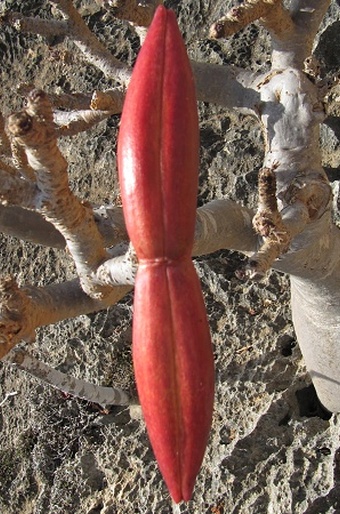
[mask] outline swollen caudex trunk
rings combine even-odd
[[[297,216],[299,205],[305,209],[307,223],[302,232],[297,234],[292,240],[289,251],[281,255],[272,267],[290,274],[291,282],[292,311],[294,326],[307,369],[312,379],[318,396],[324,407],[333,412],[340,412],[340,267],[339,263],[340,247],[340,231],[332,222],[330,213],[331,205],[331,193],[328,181],[323,169],[319,144],[319,127],[325,116],[323,104],[320,102],[318,89],[302,72],[294,68],[284,69],[284,62],[279,62],[279,52],[276,56],[277,69],[271,71],[258,85],[262,101],[261,118],[267,136],[265,166],[274,168],[277,181],[277,195],[280,200],[284,222],[289,221],[284,218],[293,207]],[[290,215],[289,226],[294,233],[294,224],[298,225],[298,220]],[[285,53],[282,49],[281,54],[285,59]]]
[[[340,259],[340,231],[331,221],[328,212],[321,219],[316,221],[312,227],[299,236],[302,240],[300,250],[296,240],[295,249],[279,267],[284,270],[295,269],[291,276],[291,297],[293,321],[299,344],[309,373],[311,377],[319,399],[323,406],[331,412],[340,412]]]
[[[150,440],[161,471],[172,497],[176,502],[189,500],[205,451],[211,424],[214,389],[213,357],[210,336],[200,285],[191,258],[195,226],[198,177],[199,139],[196,101],[193,77],[183,41],[173,12],[159,6],[137,61],[127,94],[122,115],[118,146],[118,163],[123,207],[127,230],[139,260],[135,286],[133,333],[133,358],[138,392]]]
[[[292,276],[291,281],[292,309],[294,326],[307,369],[311,377],[319,399],[323,406],[331,412],[340,412],[340,296],[339,292],[340,276],[340,264],[336,273],[327,280],[315,281],[300,279]]]

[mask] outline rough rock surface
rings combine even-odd
[[[340,512],[340,416],[327,416],[315,399],[294,335],[289,309],[289,279],[273,272],[261,283],[242,282],[234,275],[244,258],[235,252],[223,251],[197,260],[197,268],[202,282],[213,338],[216,366],[216,402],[210,442],[192,501],[185,505],[173,506],[150,449],[143,421],[135,411],[117,407],[105,412],[87,402],[68,397],[8,365],[0,364],[0,513],[5,514],[149,514],[153,513],[230,514],[235,513],[308,514]],[[103,385],[115,384],[135,394],[130,348],[131,338],[132,295],[107,311],[63,322],[40,330],[32,347],[33,354],[58,369]],[[263,141],[259,127],[251,118],[239,116],[214,105],[200,104],[201,138],[200,204],[214,198],[230,197],[248,206],[256,205],[256,179],[263,157]],[[20,107],[22,100],[15,89],[18,82],[32,82],[48,91],[90,91],[111,85],[100,72],[88,65],[73,45],[20,34],[11,29],[2,28],[0,33],[1,77],[0,107],[5,115]],[[165,3],[176,11],[191,57],[197,60],[262,69],[268,66],[269,40],[266,32],[256,24],[224,42],[207,40],[207,27],[233,3],[220,0],[171,0]],[[61,141],[60,145],[69,162],[71,187],[82,197],[98,204],[115,201],[118,196],[115,154],[119,117],[115,116],[86,134]],[[62,252],[38,247],[2,235],[0,245],[2,274],[11,273],[22,283],[46,284],[73,276],[74,270],[69,257]],[[112,20],[90,1],[78,2],[89,25],[116,56],[132,63],[139,48],[139,38],[126,23]],[[315,51],[327,75],[338,72],[340,63],[340,2],[333,0],[320,32]],[[325,163],[334,186],[336,207],[339,192],[340,126],[336,113],[320,131]],[[25,2],[6,0],[1,4],[31,15],[50,16],[50,7],[42,0]]]

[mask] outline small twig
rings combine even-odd
[[[152,20],[156,7],[162,3],[162,0],[111,0],[96,0],[98,4],[108,10],[111,14],[117,18],[131,22],[134,25],[141,27],[148,27]]]
[[[82,132],[86,131],[95,126],[102,121],[107,119],[115,113],[108,111],[97,111],[89,109],[87,110],[66,112],[64,111],[55,111],[53,116],[56,127],[56,133],[57,137],[66,136],[72,136]]]
[[[77,397],[103,406],[110,405],[117,405],[124,406],[130,403],[128,395],[119,388],[99,386],[88,382],[84,380],[75,378],[52,368],[46,364],[40,361],[32,356],[24,350],[12,350],[6,357],[5,361],[22,370],[26,371],[33,376],[66,393]]]
[[[58,136],[72,136],[80,132],[85,131],[111,116],[115,114],[121,113],[125,95],[125,88],[118,87],[104,92],[96,90],[92,94],[83,94],[79,93],[69,94],[55,94],[49,93],[46,96],[53,107],[53,118]],[[17,167],[23,169],[26,156],[22,148],[12,148],[16,153],[20,150],[20,154],[16,156]],[[20,84],[19,93],[27,97],[34,91],[35,87],[31,84]]]
[[[59,93],[47,93],[48,98],[54,109],[81,110],[89,109],[91,104],[92,94],[90,93],[66,93],[63,92]],[[24,97],[28,97],[31,92],[36,89],[36,85],[29,83],[20,83],[17,89],[18,94]]]
[[[18,12],[7,11],[1,18],[2,23],[6,23],[12,25],[17,30],[21,32],[27,32],[40,35],[47,38],[58,36],[61,42],[68,34],[68,27],[67,22],[56,20],[47,20],[37,17],[27,17]]]
[[[75,8],[71,0],[55,0],[50,3],[57,8],[62,14],[66,21],[68,29],[68,36],[84,54],[88,62],[94,65],[99,69],[107,76],[116,80],[124,84],[128,83],[130,79],[131,71],[129,67],[122,63],[111,54],[101,43],[88,27],[77,10]]]
[[[0,407],[1,407],[5,404],[8,399],[19,394],[18,393],[17,391],[13,391],[13,392],[6,393],[5,397],[4,398],[0,403]]]
[[[109,111],[113,113],[119,113],[122,111],[126,90],[123,88],[115,88],[115,89],[104,91],[104,92],[97,90],[94,91],[91,100],[91,109],[96,110],[105,111]]]
[[[276,187],[275,166],[272,168],[264,168],[260,170],[258,179],[259,199],[259,203],[258,210],[253,219],[253,226],[256,232],[262,237],[264,242],[259,251],[254,254],[249,260],[248,269],[251,278],[255,278],[263,276],[270,268],[275,260],[282,254],[288,250],[291,239],[291,235],[284,223],[278,208],[276,196]]]

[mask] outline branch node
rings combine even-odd
[[[11,276],[5,276],[0,279],[0,328],[1,332],[0,341],[0,359],[5,355],[17,344],[23,339],[29,342],[34,341],[35,333],[33,326],[28,318],[26,314],[30,311],[30,300],[23,288],[22,290]]]
[[[276,182],[275,169],[280,165],[276,163],[270,168],[264,168],[260,170],[258,179],[259,199],[259,203],[258,210],[253,219],[253,226],[256,232],[262,237],[264,242],[259,251],[252,256],[247,267],[246,275],[253,279],[262,278],[272,265],[277,258],[288,250],[291,240],[291,235],[284,223],[278,208],[276,194]]]

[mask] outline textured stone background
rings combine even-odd
[[[315,401],[292,327],[289,306],[289,279],[273,272],[260,284],[240,282],[234,275],[244,258],[234,252],[222,251],[197,260],[212,331],[216,365],[216,401],[211,438],[192,501],[185,505],[173,506],[155,463],[142,420],[132,415],[128,409],[114,408],[107,415],[87,402],[69,398],[26,374],[0,363],[0,513],[5,514],[149,514],[154,513],[229,514],[233,513],[308,514],[340,512],[340,428],[338,415],[328,418]],[[32,347],[33,354],[58,369],[103,385],[115,384],[134,394],[130,346],[131,341],[132,295],[110,310],[57,324],[40,330]],[[216,197],[231,197],[250,207],[256,203],[256,179],[263,157],[262,137],[258,126],[250,117],[242,117],[213,105],[201,104],[201,160],[199,205]],[[17,80],[31,82],[47,91],[90,91],[111,86],[101,73],[86,64],[81,54],[69,43],[47,45],[40,37],[21,35],[10,29],[0,28],[1,79],[1,109],[6,115],[21,106],[22,100],[16,91]],[[211,23],[233,3],[228,0],[171,0],[165,4],[175,9],[192,59],[217,63],[233,63],[258,70],[268,67],[270,43],[266,32],[255,24],[227,41],[217,42],[207,40],[207,30]],[[118,196],[115,155],[119,117],[114,117],[86,134],[59,142],[69,162],[71,186],[80,196],[98,204],[114,201]],[[14,274],[21,283],[30,282],[41,285],[74,276],[72,262],[64,253],[27,244],[2,235],[0,242],[0,272]],[[89,2],[77,2],[91,27],[117,57],[132,63],[139,48],[138,38],[127,24],[113,20]],[[338,1],[333,1],[321,29],[315,51],[327,76],[340,71],[340,10]],[[334,184],[336,204],[339,187],[340,127],[336,112],[321,131],[325,165]],[[26,2],[6,0],[0,4],[31,15],[50,16],[48,2],[30,0]]]

